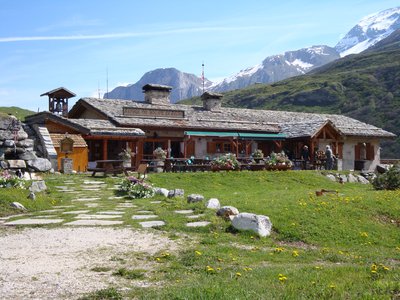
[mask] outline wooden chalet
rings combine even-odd
[[[329,144],[339,159],[339,169],[354,169],[358,167],[371,170],[380,162],[379,140],[396,137],[395,135],[384,130],[348,117],[337,115],[227,108],[221,106],[222,95],[207,92],[202,95],[203,106],[171,104],[168,98],[172,87],[150,84],[143,86],[145,102],[126,100],[87,98],[81,98],[70,110],[67,118],[48,112],[43,112],[26,118],[29,124],[40,123],[45,124],[50,133],[66,133],[81,134],[88,146],[88,163],[101,159],[115,159],[120,152],[128,146],[135,154],[132,163],[138,165],[141,161],[153,159],[153,151],[158,147],[165,149],[170,157],[177,158],[181,157],[212,158],[221,154],[231,152],[239,156],[250,156],[255,149],[260,149],[267,155],[273,151],[284,151],[293,159],[300,158],[300,151],[303,145],[309,145],[312,154],[318,149],[323,149]]]

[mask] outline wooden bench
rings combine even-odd
[[[91,171],[93,177],[95,176],[97,172],[102,172],[105,177],[107,174],[111,174],[115,175],[123,173],[127,176],[129,175],[126,169],[123,165],[123,161],[121,160],[99,160],[95,162],[97,163],[95,168],[89,168],[88,171]]]

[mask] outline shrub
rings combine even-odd
[[[137,178],[133,177],[128,177],[123,180],[120,185],[119,191],[120,191],[127,194],[130,198],[136,199],[143,198],[149,198],[153,197],[155,193],[153,187],[150,185],[140,181]]]
[[[398,166],[392,166],[388,171],[383,174],[378,175],[372,182],[373,186],[376,190],[393,190],[400,189],[400,167]]]
[[[0,188],[25,188],[24,180],[15,175],[12,175],[6,170],[2,171],[0,171]]]
[[[265,162],[267,166],[272,166],[285,165],[289,167],[291,167],[293,164],[289,159],[286,154],[282,151],[281,153],[274,153],[273,151],[269,157],[268,156]]]
[[[237,160],[235,155],[230,153],[228,153],[223,155],[222,155],[215,159],[211,162],[211,166],[217,168],[225,168],[234,170],[239,168],[239,163]]]

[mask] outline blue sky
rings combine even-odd
[[[55,88],[63,86],[76,93],[77,97],[71,99],[70,106],[81,97],[96,95],[99,87],[102,94],[106,89],[106,75],[108,70],[109,90],[121,84],[136,83],[145,72],[158,68],[174,67],[185,72],[201,75],[201,63],[205,63],[205,75],[210,81],[222,78],[259,63],[267,56],[314,45],[325,44],[333,47],[363,16],[400,5],[398,0],[360,0],[310,1],[304,0],[268,1],[264,0],[232,1],[182,1],[163,1],[159,0],[147,1],[117,0],[113,1],[41,0],[0,0],[0,106],[17,106],[37,111],[47,110],[47,98],[39,95]]]

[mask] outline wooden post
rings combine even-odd
[[[107,160],[108,158],[108,141],[109,140],[105,139],[103,141],[103,160]]]

